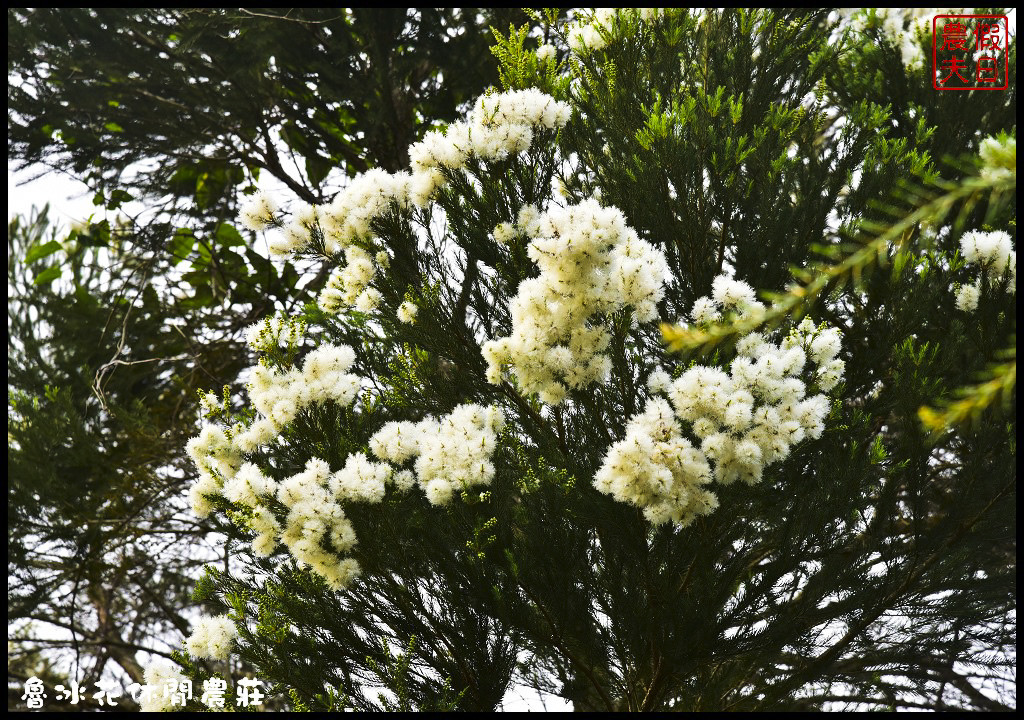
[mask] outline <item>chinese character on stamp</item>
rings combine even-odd
[[[938,90],[1006,90],[1009,85],[1009,28],[1007,15],[936,15],[933,19],[933,36],[932,57],[933,87]]]

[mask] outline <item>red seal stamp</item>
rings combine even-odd
[[[1007,15],[936,15],[933,19],[932,69],[933,75],[933,87],[938,90],[1006,90],[1009,85],[1009,27]]]

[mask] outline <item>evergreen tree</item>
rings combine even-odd
[[[997,373],[1008,406],[982,398],[974,424],[929,434],[918,409],[948,397],[1014,341],[1014,229],[1015,139],[981,137],[1014,130],[1014,94],[974,93],[971,120],[944,121],[962,102],[898,89],[921,78],[871,12],[844,33],[820,13],[607,11],[567,26],[551,15],[538,19],[543,44],[535,50],[526,27],[497,40],[504,92],[482,97],[466,119],[410,148],[411,174],[360,175],[327,206],[295,208],[288,222],[268,197],[243,211],[252,228],[269,227],[274,251],[330,257],[339,265],[314,307],[252,327],[249,344],[262,357],[250,374],[247,402],[208,402],[210,422],[189,446],[201,474],[191,493],[197,513],[224,512],[252,544],[252,576],[227,578],[212,569],[199,593],[236,622],[235,651],[300,707],[493,709],[516,683],[556,693],[580,710],[817,709],[836,706],[998,709],[1011,706],[1015,465],[1012,381]],[[942,164],[949,149],[984,153],[986,170]],[[674,348],[708,353],[679,357],[663,348],[655,318],[682,324],[665,328]],[[980,299],[973,310],[954,287],[976,282]],[[778,302],[765,307],[750,286]]]
[[[579,710],[1011,709],[1015,598],[1015,92],[934,93],[915,53],[926,39],[911,20],[870,11],[839,24],[825,12],[603,11],[566,24],[552,12],[495,39],[502,88],[479,98],[465,117],[409,146],[406,164],[356,175],[330,200],[257,196],[240,213],[246,228],[266,232],[272,253],[334,266],[312,304],[259,320],[245,334],[258,362],[241,375],[246,393],[203,396],[206,424],[187,446],[198,473],[189,495],[197,515],[226,522],[226,552],[245,561],[248,572],[208,570],[195,593],[209,611],[177,658],[195,682],[223,672],[230,651],[294,709],[495,709],[515,685],[558,694]],[[153,668],[146,681],[175,672]]]

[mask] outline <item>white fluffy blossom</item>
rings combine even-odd
[[[982,163],[981,175],[986,178],[997,179],[1014,175],[1016,171],[1016,144],[1015,137],[1005,137],[999,138],[990,136],[983,139],[980,144],[979,153]]]
[[[345,248],[346,264],[338,267],[332,272],[318,298],[318,304],[325,312],[336,313],[344,309],[355,308],[363,312],[370,312],[375,309],[380,300],[380,295],[377,290],[369,287],[376,275],[379,267],[374,256],[359,246],[351,245]]]
[[[279,208],[273,198],[263,192],[259,192],[243,205],[239,213],[239,221],[242,226],[252,231],[262,231],[277,224]]]
[[[348,555],[358,541],[345,509],[346,503],[381,503],[389,483],[404,491],[418,483],[432,504],[446,504],[457,491],[489,483],[496,472],[491,460],[504,419],[500,409],[464,404],[439,420],[388,423],[370,439],[369,446],[381,463],[360,452],[349,454],[341,468],[334,471],[326,461],[315,457],[308,460],[302,470],[276,482],[253,462],[242,462],[244,452],[250,452],[269,441],[307,405],[329,399],[350,406],[359,390],[359,379],[348,372],[356,357],[348,346],[322,345],[306,355],[301,367],[279,372],[262,365],[252,369],[249,397],[260,416],[249,428],[239,425],[230,432],[210,424],[186,448],[202,472],[192,494],[196,512],[210,512],[209,495],[220,494],[228,500],[251,510],[244,520],[254,534],[253,549],[258,556],[269,556],[281,542],[299,565],[310,568],[335,588],[345,588],[359,573],[358,561]],[[202,621],[189,641],[190,653],[210,658],[229,645],[213,621]],[[285,520],[280,523],[273,508],[284,506]],[[396,467],[412,461],[414,469]]]
[[[557,55],[556,48],[552,45],[546,43],[539,46],[536,51],[536,56],[539,62],[543,64],[551,61],[555,59]]]
[[[620,210],[601,207],[597,201],[589,200],[577,205],[553,209],[541,214],[529,206],[519,213],[519,227],[532,237],[526,252],[540,269],[540,276],[523,281],[511,303],[512,335],[486,342],[481,350],[488,365],[488,380],[499,384],[505,367],[513,369],[521,387],[528,393],[538,393],[544,402],[555,405],[563,399],[568,388],[579,388],[607,377],[611,369],[611,359],[604,353],[611,336],[597,317],[631,306],[638,322],[648,322],[657,318],[657,302],[662,299],[668,271],[664,255],[628,227]]]
[[[231,479],[225,482],[222,491],[225,498],[232,502],[252,507],[258,506],[261,496],[274,494],[276,490],[276,483],[270,478],[263,474],[259,467],[251,463],[245,463]]]
[[[510,243],[519,234],[515,226],[506,222],[504,222],[499,224],[494,228],[493,233],[494,240],[498,243],[504,245]]]
[[[381,293],[377,290],[373,288],[368,288],[361,293],[357,297],[354,304],[354,308],[359,311],[365,313],[370,313],[374,311],[381,301],[382,297]]]
[[[536,129],[552,130],[565,126],[571,114],[570,106],[534,88],[481,96],[465,121],[452,123],[445,131],[431,131],[409,148],[411,172],[390,173],[381,169],[372,169],[355,177],[327,206],[303,206],[269,243],[271,255],[284,255],[306,249],[315,235],[322,241],[322,253],[334,258],[344,252],[345,262],[333,272],[318,298],[318,303],[325,312],[336,313],[352,308],[368,313],[376,309],[381,299],[380,293],[369,286],[379,271],[387,268],[389,257],[383,249],[371,254],[365,247],[375,243],[374,222],[395,208],[425,207],[435,190],[446,183],[445,172],[460,171],[471,157],[486,161],[499,160],[529,149]],[[277,207],[262,193],[247,205],[243,213],[243,223],[252,228],[276,224]]]
[[[965,284],[960,286],[956,292],[956,305],[959,310],[966,312],[972,312],[977,309],[980,297],[980,280],[972,284]]]
[[[369,446],[374,455],[380,458],[397,464],[401,464],[418,454],[420,438],[423,432],[423,426],[419,423],[404,421],[387,423],[369,439]]]
[[[613,31],[615,19],[621,11],[616,8],[599,8],[589,17],[575,25],[570,27],[568,31],[568,42],[571,49],[578,54],[597,51],[603,49],[608,43],[606,36]]]
[[[350,457],[346,467],[337,473],[332,473],[328,464],[319,458],[311,458],[303,471],[283,480],[279,486],[277,499],[289,510],[280,538],[300,566],[307,566],[320,575],[334,588],[342,588],[359,574],[358,561],[338,554],[348,552],[356,543],[355,533],[340,501],[353,499],[374,502],[383,497],[383,490],[376,487],[381,475],[388,473],[388,468],[376,468],[363,457]],[[333,551],[326,548],[327,541],[333,546]]]
[[[810,347],[810,354],[815,363],[819,365],[824,365],[836,357],[841,349],[841,334],[836,328],[829,328],[818,333],[811,342]]]
[[[347,372],[356,357],[348,346],[323,345],[307,354],[301,369],[297,368],[282,372],[260,364],[252,368],[248,390],[250,401],[260,415],[249,426],[239,425],[232,429],[230,438],[224,428],[211,424],[205,425],[199,435],[188,442],[186,450],[199,470],[199,475],[189,492],[194,512],[201,517],[207,516],[212,508],[209,496],[220,493],[233,502],[255,507],[260,495],[273,493],[273,484],[253,466],[243,463],[243,453],[250,453],[274,440],[284,426],[291,422],[304,408],[317,403],[333,401],[343,406],[350,405],[355,399],[360,387],[359,378]]]
[[[807,317],[777,345],[758,333],[750,333],[736,344],[737,355],[727,370],[695,364],[674,381],[662,370],[652,371],[647,383],[652,392],[668,396],[651,400],[644,412],[628,421],[625,438],[612,445],[594,479],[596,489],[643,508],[648,519],[655,523],[670,521],[683,526],[698,515],[710,512],[718,505],[715,496],[703,487],[713,478],[724,485],[740,480],[751,484],[760,480],[766,467],[784,459],[794,445],[806,438],[820,438],[830,406],[825,394],[806,396],[809,381],[826,393],[841,381],[845,367],[838,355],[842,347],[839,330],[818,327]],[[712,317],[728,306],[747,312],[758,305],[748,285],[723,276],[715,279],[713,297],[698,300],[692,318]],[[682,420],[700,442],[694,445],[682,435]]]
[[[505,421],[500,409],[469,404],[459,406],[435,425],[429,421],[422,434],[419,445],[419,454],[415,461],[417,480],[431,504],[446,504],[455,492],[477,485],[487,485],[493,478],[495,469],[490,459],[497,445],[497,435]]]
[[[757,301],[754,291],[747,283],[724,275],[714,278],[711,297],[715,303],[724,309],[737,311],[742,314],[747,313],[754,309],[763,309],[763,305]],[[708,298],[700,298],[695,305],[695,309],[702,301],[707,302]]]
[[[365,455],[353,454],[339,471],[332,473],[326,462],[313,457],[303,471],[278,482],[269,477],[254,463],[241,463],[242,455],[270,442],[305,406],[330,400],[346,407],[354,401],[360,387],[359,378],[347,372],[356,357],[348,346],[322,345],[306,355],[301,367],[282,372],[260,365],[252,369],[248,396],[260,415],[249,427],[235,427],[233,439],[219,426],[206,426],[198,437],[189,442],[187,450],[202,472],[191,494],[196,513],[210,512],[208,496],[219,492],[228,500],[253,509],[247,524],[254,533],[253,550],[262,557],[271,554],[280,539],[299,564],[311,567],[336,588],[342,587],[358,574],[358,564],[351,558],[338,557],[355,545],[355,535],[341,502],[379,502],[392,472],[387,465],[370,462]],[[288,511],[283,528],[266,503],[271,500],[279,501]],[[199,649],[206,640],[199,634],[192,643]]]
[[[444,131],[431,131],[408,149],[413,171],[392,173],[379,169],[372,169],[355,177],[328,205],[300,207],[291,221],[269,243],[272,255],[284,255],[305,249],[318,229],[327,257],[346,251],[346,266],[335,276],[320,298],[320,305],[330,312],[354,305],[373,275],[372,256],[352,258],[348,251],[357,243],[372,243],[375,234],[373,223],[393,209],[426,205],[435,190],[446,182],[444,171],[459,171],[472,156],[487,161],[500,159],[529,149],[536,128],[554,129],[564,126],[570,117],[570,106],[551,97],[535,88],[480,96],[466,121],[454,122]],[[242,221],[246,226],[263,228],[276,222],[276,207],[268,197],[260,195],[244,209]],[[364,295],[359,301],[365,307],[375,306],[370,295]],[[378,252],[376,266],[383,267],[387,265]]]
[[[900,52],[903,65],[909,69],[921,68],[925,59],[921,44],[921,35],[931,36],[932,20],[936,14],[963,12],[961,9],[935,8],[877,8],[872,10],[860,9],[851,9],[840,11],[845,15],[851,16],[853,29],[863,32],[867,27],[870,19],[880,27],[888,39]]]
[[[251,529],[255,534],[252,544],[253,552],[260,557],[268,557],[276,547],[282,531],[281,527],[273,513],[268,507],[261,505],[255,509],[249,523]]]
[[[716,303],[709,298],[700,298],[695,303],[691,311],[691,317],[696,324],[700,325],[716,323],[721,320],[721,314],[718,309]]]
[[[749,482],[760,480],[763,467],[784,458],[792,445],[804,438],[820,436],[828,406],[823,395],[806,398],[805,367],[808,356],[819,369],[813,376],[817,385],[824,391],[832,389],[842,378],[845,363],[836,357],[840,349],[840,334],[834,329],[819,330],[807,318],[777,346],[755,333],[737,343],[738,354],[727,372],[715,367],[693,366],[671,384],[668,394],[679,419],[689,422],[704,440],[702,449],[715,463],[715,476],[720,482],[729,483],[739,479]]]
[[[442,169],[453,171],[461,169],[471,156],[486,160],[499,160],[528,149],[532,142],[534,128],[554,129],[566,125],[571,112],[568,104],[558,101],[536,89],[530,88],[503,93],[480,96],[466,122],[452,123],[444,133],[437,131],[428,132],[421,141],[410,147],[409,152],[414,177],[434,174]]]
[[[329,486],[336,499],[344,501],[356,501],[372,503],[380,502],[384,496],[387,482],[391,479],[392,472],[389,465],[370,461],[364,453],[354,453],[349,455],[343,468],[329,477]]]
[[[981,265],[982,276],[989,278],[990,283],[1004,284],[1006,292],[1015,295],[1016,275],[1016,254],[1012,247],[1012,237],[1004,231],[968,231],[961,236],[960,244],[962,254],[967,265]],[[974,282],[958,286],[955,290],[957,308],[965,312],[971,312],[977,309],[982,289],[982,277],[978,277]]]
[[[411,174],[401,172],[392,174],[382,169],[371,169],[353,179],[345,189],[327,206],[323,208],[323,219],[321,223],[325,238],[336,242],[340,248],[346,248],[356,241],[369,239],[372,235],[371,223],[390,209],[393,203],[400,206],[408,204],[411,179]]]
[[[204,417],[209,417],[217,413],[221,407],[221,399],[213,392],[208,393],[200,390],[198,395],[201,411]]]
[[[270,418],[263,417],[256,420],[248,427],[243,427],[235,436],[233,441],[236,448],[244,453],[254,452],[259,448],[267,445],[278,436],[279,426]]]
[[[192,657],[219,660],[225,660],[229,657],[233,642],[237,636],[237,632],[234,622],[226,615],[218,616],[203,616],[196,623],[190,636],[186,641],[186,648]]]
[[[331,400],[341,405],[348,405],[354,400],[359,388],[359,378],[346,372],[354,360],[354,353],[346,346],[323,345],[308,354],[301,370],[296,368],[281,373],[260,364],[252,369],[248,395],[253,405],[261,414],[279,428],[291,422],[302,409],[313,404]]]
[[[607,43],[598,28],[592,25],[586,24],[569,29],[569,44],[571,49],[577,53],[582,53],[586,51],[597,51],[603,49]]]
[[[496,472],[491,457],[497,445],[497,436],[504,424],[504,416],[500,408],[464,403],[439,420],[429,418],[418,423],[404,422],[389,422],[370,439],[369,445],[375,456],[398,465],[413,459],[416,481],[432,504],[441,505],[448,503],[455,493],[479,485],[488,485]],[[406,475],[395,479],[396,485],[408,485],[410,478]]]
[[[644,412],[629,421],[624,439],[612,445],[594,479],[595,488],[617,499],[641,507],[646,517],[655,524],[671,521],[682,526],[689,524],[697,516],[711,512],[718,504],[714,495],[701,487],[711,481],[711,471],[705,455],[682,436],[669,403],[657,397],[650,401]]]
[[[300,342],[305,328],[303,322],[279,312],[264,319],[246,328],[244,335],[248,346],[258,352],[266,352],[276,346],[286,347],[290,345],[294,346]]]
[[[242,461],[241,455],[222,427],[208,423],[202,429],[199,436],[189,439],[185,449],[199,470],[198,476],[190,490],[190,498],[193,510],[200,518],[208,516],[213,507],[208,497],[220,492],[225,480],[230,480],[238,469]]]
[[[651,392],[656,393],[662,393],[666,392],[671,381],[671,378],[665,370],[657,369],[648,376],[647,385]]]
[[[845,362],[837,359],[828,362],[820,368],[816,377],[817,383],[820,388],[827,392],[833,389],[841,380],[843,376],[845,368]]]
[[[525,205],[519,209],[517,216],[516,226],[520,232],[532,236],[540,233],[540,224],[539,222],[541,215],[540,209],[533,205]]]
[[[961,238],[960,244],[964,259],[969,264],[979,264],[987,268],[991,266],[993,270],[1000,273],[1007,267],[1012,249],[1012,241],[1010,235],[1003,231],[984,232],[980,231],[967,231]]]
[[[276,252],[303,249],[316,226],[320,229],[326,255],[334,256],[344,251],[345,263],[334,270],[318,298],[318,304],[325,312],[336,313],[353,308],[369,314],[380,304],[380,292],[369,287],[379,271],[386,269],[389,255],[382,250],[373,255],[363,247],[374,242],[374,222],[395,207],[425,206],[436,189],[446,182],[444,171],[460,171],[472,156],[487,161],[499,160],[529,149],[536,128],[554,129],[564,126],[570,117],[570,106],[532,88],[480,96],[466,121],[454,122],[444,131],[431,131],[408,149],[413,172],[389,173],[381,169],[374,169],[357,176],[329,205],[314,209],[285,228],[283,237],[271,242],[271,249]]]
[[[315,228],[319,227],[319,212],[317,207],[312,205],[306,205],[299,208],[293,216],[292,221],[283,227],[280,232],[275,234],[269,238],[268,246],[271,256],[287,256],[292,253],[303,250],[308,246]]]
[[[415,303],[409,300],[405,300],[398,308],[396,314],[399,321],[407,324],[411,324],[415,323],[418,307]]]

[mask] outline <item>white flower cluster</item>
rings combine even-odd
[[[221,399],[214,392],[205,392],[201,390],[198,393],[201,411],[204,417],[208,417],[215,414],[221,410]]]
[[[577,22],[569,27],[567,37],[569,48],[578,55],[601,50],[608,45],[609,38],[615,30],[615,23],[617,18],[628,16],[637,17],[644,22],[649,23],[656,21],[660,15],[664,12],[664,8],[598,8],[594,13],[586,15]],[[541,53],[538,49],[538,59]]]
[[[301,251],[308,246],[320,223],[320,212],[317,206],[307,205],[299,208],[293,216],[292,221],[282,227],[281,231],[268,239],[268,249],[272,256],[285,257],[293,253]]]
[[[173,711],[181,707],[181,704],[174,705],[174,697],[179,691],[180,685],[187,680],[181,673],[179,668],[163,662],[159,662],[148,665],[144,672],[144,685],[149,686],[151,691],[142,693],[140,704],[140,712],[162,712]]]
[[[432,504],[446,504],[457,490],[491,482],[495,472],[491,460],[504,419],[500,409],[463,404],[439,420],[428,419],[419,423],[388,423],[369,440],[374,455],[399,466],[415,457],[414,470],[393,468],[388,462],[373,462],[364,452],[349,455],[343,468],[333,473],[327,462],[315,457],[307,461],[304,470],[277,483],[248,462],[224,485],[223,493],[229,500],[255,508],[249,527],[256,532],[254,551],[265,556],[272,552],[279,537],[296,561],[321,575],[333,588],[344,588],[360,571],[357,560],[345,556],[357,543],[355,532],[344,510],[344,503],[358,502],[374,504],[383,501],[388,483],[403,491],[418,483]],[[272,497],[286,507],[289,513],[282,528],[265,502]]]
[[[756,299],[755,292],[748,284],[722,274],[714,279],[712,286],[712,296],[699,298],[695,302],[690,315],[697,325],[708,325],[720,322],[723,317],[723,311],[733,313],[739,318],[746,318],[759,315],[766,307]]]
[[[236,473],[225,481],[220,491],[229,501],[251,507],[255,507],[259,505],[261,497],[275,495],[277,486],[274,481],[262,473],[260,469],[252,463],[247,462],[242,464]]]
[[[261,557],[271,554],[280,540],[300,565],[309,567],[335,588],[342,588],[360,573],[357,560],[345,556],[356,544],[356,534],[344,510],[344,503],[380,503],[390,482],[405,491],[418,481],[432,504],[444,504],[457,490],[491,482],[495,471],[491,460],[504,419],[499,409],[462,404],[440,420],[429,419],[419,423],[389,423],[369,441],[375,456],[400,465],[415,456],[415,472],[372,460],[364,453],[351,453],[340,470],[333,472],[327,462],[315,457],[308,460],[302,471],[276,482],[244,456],[273,440],[303,407],[329,399],[346,406],[354,402],[360,387],[359,377],[348,373],[355,355],[349,347],[324,345],[307,354],[301,369],[278,372],[261,365],[253,369],[248,396],[260,415],[249,427],[237,425],[229,432],[217,425],[206,424],[198,437],[190,440],[187,450],[201,472],[192,489],[193,510],[202,517],[213,509],[208,495],[220,494],[232,502],[250,509],[244,520],[255,534],[253,549]],[[199,624],[189,646],[191,653],[210,657],[225,646],[225,632],[212,620]],[[272,510],[275,501],[288,509],[283,527]]]
[[[984,232],[978,231],[967,231],[961,238],[960,243],[964,259],[969,264],[979,264],[985,268],[1000,272],[1006,272],[1009,267],[1015,268],[1015,253],[1012,249],[1012,241],[1010,235],[1003,231]]]
[[[390,478],[390,470],[384,463],[371,463],[363,453],[349,455],[342,470],[332,473],[329,465],[322,459],[310,458],[303,471],[285,479],[277,485],[276,499],[289,509],[281,539],[300,566],[307,566],[324,578],[330,586],[340,590],[360,573],[356,559],[342,556],[354,547],[357,541],[354,530],[343,508],[342,501],[381,502],[385,492],[385,484]],[[269,527],[256,529],[263,536],[277,529],[268,523]],[[266,538],[257,537],[264,549],[268,543]],[[324,542],[329,539],[334,551],[326,549]]]
[[[979,153],[982,163],[981,175],[985,178],[994,179],[1015,175],[1016,169],[1016,148],[1015,137],[996,138],[991,136],[983,139],[980,144]]]
[[[671,521],[684,527],[698,515],[710,513],[718,505],[715,496],[702,487],[713,479],[725,485],[740,479],[752,485],[761,479],[764,468],[787,457],[792,447],[803,439],[821,437],[830,401],[823,393],[807,397],[806,377],[812,377],[816,386],[827,393],[841,380],[845,367],[839,356],[841,335],[836,329],[818,329],[807,317],[779,345],[754,332],[737,342],[737,354],[728,371],[697,364],[673,381],[662,370],[651,374],[648,384],[653,392],[667,395],[669,401],[655,396],[643,412],[629,421],[624,438],[611,446],[594,480],[596,489],[643,508],[646,517],[655,524]],[[694,316],[716,317],[729,306],[749,308],[759,306],[747,284],[721,277],[714,282],[715,294],[696,303]],[[700,445],[691,444],[682,434],[678,421],[687,423]]]
[[[466,121],[451,124],[444,133],[434,131],[427,133],[423,140],[410,147],[409,153],[414,176],[420,175],[435,177],[438,185],[443,181],[439,169],[460,170],[472,156],[485,160],[499,160],[528,149],[533,141],[533,128],[542,127],[551,130],[564,126],[570,118],[571,108],[567,103],[559,102],[537,89],[531,88],[498,94],[480,96]]]
[[[190,490],[190,498],[193,510],[200,518],[208,516],[213,507],[206,496],[220,492],[224,478],[232,478],[242,464],[242,456],[222,427],[211,423],[203,426],[198,436],[190,439],[185,448],[200,472]]]
[[[974,283],[962,285],[956,288],[956,305],[961,311],[970,312],[976,310],[980,299],[982,279],[987,275],[991,281],[1006,280],[1006,292],[1015,295],[1016,267],[1016,254],[1012,247],[1012,240],[1009,234],[1003,231],[984,232],[980,231],[968,231],[961,236],[960,244],[963,257],[967,265],[981,265],[982,273]]]
[[[414,324],[415,322],[418,311],[418,306],[413,302],[409,300],[405,300],[397,309],[396,314],[399,321],[408,324]]]
[[[213,509],[208,496],[219,493],[232,502],[252,509],[246,521],[255,535],[253,547],[257,555],[268,556],[281,540],[301,566],[309,566],[337,589],[345,585],[360,572],[356,560],[339,556],[355,546],[355,533],[343,510],[343,502],[380,502],[393,473],[388,465],[369,461],[364,453],[351,454],[342,469],[332,473],[325,460],[310,458],[303,471],[277,482],[252,463],[244,461],[244,456],[271,442],[307,405],[332,400],[345,407],[354,403],[360,388],[360,378],[347,372],[356,358],[348,346],[323,345],[308,353],[300,368],[281,372],[262,365],[253,367],[248,397],[260,415],[250,426],[236,425],[229,433],[217,425],[206,425],[198,437],[191,440],[186,448],[201,472],[191,491],[194,512],[203,517]],[[282,529],[269,505],[276,499],[289,510]],[[334,548],[327,550],[327,540]]]
[[[557,101],[535,88],[481,96],[465,122],[452,123],[445,131],[432,131],[408,149],[413,172],[390,173],[376,168],[359,175],[327,206],[305,208],[271,245],[272,252],[282,254],[299,250],[307,246],[315,228],[319,228],[326,254],[334,256],[344,251],[346,264],[335,271],[318,299],[321,308],[330,313],[353,307],[364,312],[372,312],[380,302],[380,293],[370,285],[379,270],[387,266],[388,256],[383,251],[374,255],[355,243],[366,245],[374,242],[372,223],[394,207],[425,207],[436,189],[445,184],[444,171],[457,172],[473,157],[488,161],[502,159],[530,148],[535,128],[557,129],[567,124],[571,112],[569,104]]]
[[[266,352],[277,345],[283,348],[296,345],[301,341],[305,328],[302,321],[279,312],[274,315],[266,317],[262,320],[246,328],[244,334],[246,342],[249,348],[258,352]]]
[[[586,18],[587,22],[581,22],[571,27],[568,32],[568,42],[571,49],[578,54],[597,51],[603,49],[607,44],[605,33],[611,32],[616,17],[621,10],[614,8],[599,8],[590,16]]]
[[[862,9],[849,9],[839,11],[852,19],[851,26],[856,30],[862,32],[866,29],[869,21],[869,12],[874,12],[876,21],[889,39],[900,51],[903,65],[909,69],[922,68],[925,57],[921,45],[920,38],[922,34],[931,35],[933,17],[938,14],[956,14],[963,9],[935,8],[884,8]]]
[[[213,508],[206,496],[220,492],[226,483],[231,483],[243,465],[242,453],[250,453],[277,437],[285,425],[293,420],[301,409],[315,403],[333,400],[342,405],[349,405],[354,401],[360,386],[359,377],[346,373],[355,357],[350,347],[324,345],[307,354],[301,370],[294,368],[286,372],[275,371],[263,365],[253,367],[248,396],[261,416],[248,427],[240,425],[233,428],[230,435],[222,427],[212,424],[205,425],[199,435],[188,442],[186,450],[199,470],[199,475],[191,490],[191,499],[194,512],[201,517],[206,517]]]
[[[657,318],[656,303],[662,299],[668,271],[664,255],[628,227],[621,212],[615,208],[602,208],[596,200],[588,200],[578,205],[552,209],[542,214],[529,205],[520,212],[519,227],[531,239],[527,249],[528,255],[540,267],[540,276],[522,281],[511,304],[512,335],[484,343],[482,350],[488,365],[488,381],[500,384],[505,366],[513,367],[521,388],[528,393],[538,393],[542,401],[556,405],[564,399],[568,387],[579,388],[608,376],[612,362],[604,352],[610,341],[610,333],[597,323],[596,315],[611,313],[632,305],[635,321],[647,322]]]
[[[262,364],[253,368],[249,388],[249,396],[253,405],[264,418],[272,422],[278,430],[294,419],[299,411],[315,403],[332,400],[345,407],[353,402],[360,388],[360,382],[357,376],[347,373],[355,358],[354,352],[347,346],[322,345],[306,355],[301,369],[293,368],[284,372],[274,370]],[[243,451],[250,452],[266,442],[259,437],[248,438],[244,432],[237,437],[236,442]]]
[[[519,235],[519,231],[515,225],[507,222],[502,222],[497,225],[492,232],[493,239],[498,243],[502,245],[506,245],[510,243]]]
[[[536,51],[536,55],[538,62],[542,64],[554,61],[557,56],[557,50],[553,45],[545,43],[539,46]]]
[[[466,404],[457,407],[448,415],[438,420],[429,418],[418,423],[406,422],[392,422],[385,425],[369,441],[371,451],[378,457],[400,466],[413,459],[414,475],[408,469],[397,472],[396,484],[410,486],[415,480],[433,505],[448,504],[456,491],[490,483],[496,473],[491,458],[497,444],[497,436],[506,421],[500,408]]]
[[[718,504],[716,496],[700,487],[711,481],[711,469],[704,454],[683,437],[668,402],[657,397],[649,402],[644,412],[629,421],[624,439],[612,445],[594,479],[594,488],[622,502],[629,502],[642,508],[647,519],[654,524],[671,521],[685,527],[697,516],[711,512]]]
[[[273,198],[263,192],[259,192],[241,207],[239,214],[240,224],[247,229],[256,232],[262,231],[277,224],[277,215],[280,209]]]
[[[320,208],[320,224],[324,237],[326,254],[333,255],[357,241],[373,238],[371,223],[388,212],[394,202],[403,207],[408,205],[412,199],[411,188],[412,178],[408,173],[400,172],[392,174],[382,169],[372,169],[355,177],[344,190],[339,193],[329,205]]]
[[[192,633],[186,641],[186,648],[192,657],[219,660],[225,660],[229,657],[234,639],[238,636],[234,622],[226,615],[218,616],[202,616],[195,625]]]
[[[381,293],[376,289],[369,286],[376,274],[379,267],[387,267],[387,253],[382,251],[377,254],[376,258],[362,248],[355,245],[345,247],[346,265],[335,268],[318,298],[318,304],[325,312],[336,313],[345,308],[353,307],[362,312],[371,313],[381,301]]]

